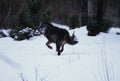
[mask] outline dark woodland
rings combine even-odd
[[[22,29],[26,27],[30,27],[34,29],[36,29],[39,25],[42,19],[43,20],[50,22],[56,22],[56,23],[68,25],[71,29],[82,26],[87,25],[88,35],[93,36],[97,35],[100,32],[106,32],[109,27],[114,26],[119,26],[120,28],[120,0],[0,0],[0,28],[3,29],[1,28],[7,29],[5,28],[18,29]]]

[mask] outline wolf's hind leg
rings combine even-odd
[[[56,45],[56,51],[58,52],[58,56],[61,55],[61,50],[60,49],[61,45],[60,42],[57,42]]]
[[[64,44],[63,44],[61,49],[60,52],[63,52],[64,48]]]
[[[49,44],[52,42],[48,41],[46,44],[48,48],[53,49]]]

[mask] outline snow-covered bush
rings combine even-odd
[[[10,37],[11,37],[15,40],[22,40],[27,39],[28,41],[31,37],[40,35],[40,32],[31,28],[27,27],[26,28],[19,31],[15,30],[12,30],[10,33]]]
[[[9,33],[11,32],[11,29],[1,29],[0,32],[0,38],[5,37],[9,37]]]
[[[0,38],[5,37],[7,36],[2,32],[4,31],[0,30]]]

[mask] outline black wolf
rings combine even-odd
[[[58,53],[59,56],[63,51],[64,49],[64,46],[66,43],[72,45],[76,44],[79,42],[74,40],[75,35],[73,34],[74,35],[70,37],[69,32],[67,30],[53,26],[51,23],[46,22],[42,22],[40,26],[40,29],[39,30],[41,33],[42,34],[48,39],[48,42],[46,44],[48,48],[52,49],[52,47],[48,44],[53,43],[57,44],[56,45],[56,50]]]

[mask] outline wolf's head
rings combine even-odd
[[[39,26],[39,30],[41,34],[44,34],[47,27],[49,27],[49,23],[44,21],[42,21]]]

